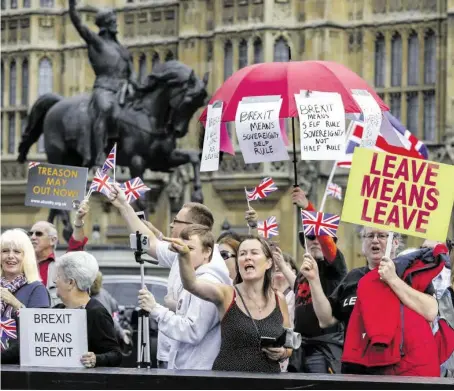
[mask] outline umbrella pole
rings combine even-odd
[[[293,158],[294,178],[294,187],[298,187],[297,168],[296,148],[295,131],[295,127],[294,122],[295,118],[293,116],[292,118],[292,131],[293,151]]]

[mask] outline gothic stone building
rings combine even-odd
[[[210,71],[209,92],[213,93],[233,72],[249,64],[266,61],[289,61],[289,46],[293,60],[331,60],[345,64],[372,84],[403,123],[430,147],[431,159],[450,164],[454,164],[454,0],[159,0],[97,0],[96,6],[115,8],[119,23],[119,38],[131,51],[139,78],[149,74],[155,63],[175,58],[191,66],[199,76]],[[83,42],[69,20],[67,0],[1,0],[1,47],[2,203],[2,228],[30,226],[36,219],[46,219],[48,210],[23,206],[27,167],[15,163],[16,151],[27,113],[39,95],[51,91],[66,96],[90,91],[94,80]],[[262,219],[273,214],[281,224],[279,240],[284,250],[300,257],[301,252],[296,239],[299,219],[289,199],[293,174],[291,162],[245,165],[239,152],[235,157],[225,157],[218,172],[203,175],[205,202],[215,212],[215,234],[228,227],[245,232],[244,213],[245,207],[244,186],[254,186],[265,176],[273,176],[280,190],[256,206]],[[184,166],[171,175],[147,172],[145,179],[152,189],[147,198],[151,220],[165,233],[174,213],[190,196],[191,171]],[[101,196],[92,198],[91,213],[86,224],[88,228],[95,227],[100,243],[125,244],[127,232],[121,219]],[[300,161],[298,167],[301,186],[307,190],[315,204],[319,203],[330,167],[328,163]],[[360,239],[356,228],[349,224],[341,224],[339,245],[345,252],[350,267],[364,264],[360,252]],[[78,6],[83,22],[95,30],[93,1],[80,0]],[[196,148],[199,128],[194,117],[190,133],[179,145]],[[30,160],[45,161],[41,139],[29,156]],[[341,213],[341,202],[330,199],[325,211]],[[348,174],[340,171],[335,180],[345,188]],[[129,179],[128,172],[119,170],[118,179]],[[408,245],[419,245],[420,239],[408,238]]]

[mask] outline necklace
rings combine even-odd
[[[256,306],[260,314],[262,312],[263,308],[264,307],[261,307],[251,298],[247,292],[248,291],[245,291],[246,295],[251,302]]]

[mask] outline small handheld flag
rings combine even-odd
[[[41,164],[38,162],[29,162],[28,167],[28,169],[34,168],[35,167]]]
[[[246,196],[248,201],[251,201],[265,198],[266,197],[272,192],[278,190],[278,189],[274,182],[272,178],[268,177],[263,179],[261,183],[251,191],[246,190]]]
[[[332,214],[302,210],[301,214],[304,233],[306,235],[322,236],[325,235],[335,237],[340,221],[340,216]]]
[[[6,350],[8,346],[8,339],[17,339],[17,331],[16,322],[15,320],[11,318],[7,319],[2,317],[0,325],[1,348],[1,349]]]
[[[89,194],[88,192],[87,198],[90,196],[92,192],[96,191],[108,196],[112,190],[111,187],[113,183],[112,179],[106,174],[101,171],[103,170],[98,170],[93,178],[93,179],[89,189]]]
[[[267,239],[278,235],[278,224],[276,218],[277,217],[272,216],[267,219],[267,220],[260,222],[260,220],[257,224],[257,227],[258,233],[262,236]]]
[[[331,196],[338,199],[338,200],[342,200],[342,189],[339,185],[332,183],[331,182],[328,186],[327,191],[327,195]]]
[[[115,143],[112,149],[107,157],[106,161],[105,161],[101,170],[103,174],[107,173],[109,169],[113,169],[113,179],[115,182],[115,175],[116,155],[116,150],[117,144]]]
[[[121,187],[125,193],[126,198],[129,203],[130,203],[138,199],[145,193],[151,189],[145,185],[141,179],[142,178],[136,177],[121,185]]]

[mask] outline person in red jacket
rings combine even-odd
[[[389,232],[365,226],[361,232],[362,240],[362,249],[367,261],[367,266],[353,269],[349,272],[329,298],[325,296],[319,277],[317,263],[310,254],[305,254],[301,269],[303,274],[309,282],[311,290],[313,306],[321,327],[324,328],[329,327],[339,322],[343,323],[348,333],[349,320],[356,302],[358,284],[361,279],[373,269],[378,268],[378,273],[382,281],[386,283],[403,304],[423,317],[430,323],[434,320],[438,311],[437,301],[433,295],[433,287],[430,283],[424,293],[414,289],[397,276],[395,266],[391,260],[395,257],[397,249],[400,243],[400,238],[399,234],[394,234],[390,258],[385,257],[386,248]],[[375,374],[376,372],[361,366],[342,363],[342,373],[352,373]]]

